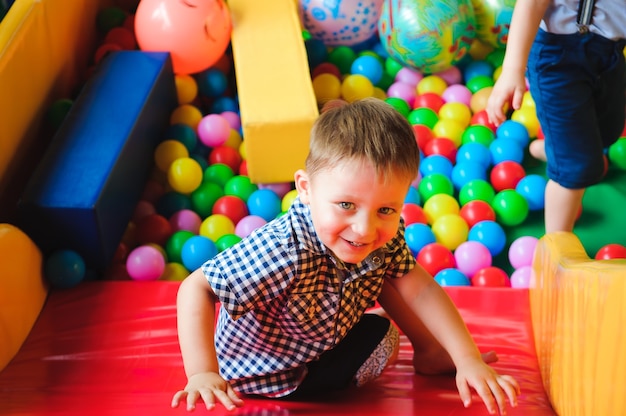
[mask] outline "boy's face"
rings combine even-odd
[[[365,259],[371,252],[383,246],[397,233],[401,211],[410,183],[408,179],[392,176],[383,182],[372,165],[358,160],[350,160],[334,168],[321,170],[312,178],[303,171],[298,171],[295,176],[295,181],[301,200],[310,206],[313,223],[319,238],[338,258],[347,263],[358,263]]]

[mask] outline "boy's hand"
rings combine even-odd
[[[520,108],[524,94],[526,90],[526,84],[523,71],[519,72],[513,71],[503,71],[494,86],[486,105],[486,109],[490,122],[497,126],[506,120],[506,113],[511,105],[515,111]]]
[[[471,388],[473,388],[481,398],[490,414],[496,414],[498,411],[500,415],[506,415],[506,405],[507,397],[512,407],[517,407],[517,397],[520,393],[520,389],[517,382],[513,377],[506,375],[500,375],[492,368],[479,359],[470,358],[457,367],[456,383],[461,398],[465,407],[469,407],[472,402]]]
[[[215,406],[216,400],[222,403],[226,409],[231,410],[243,406],[244,402],[235,392],[229,383],[222,378],[218,373],[211,372],[201,373],[189,377],[188,382],[184,390],[176,392],[172,400],[171,406],[175,408],[186,398],[187,410],[191,411],[195,409],[197,400],[201,397],[205,404],[207,410],[212,410]]]

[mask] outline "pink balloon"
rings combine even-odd
[[[470,278],[478,271],[491,266],[492,264],[492,256],[488,248],[480,242],[474,241],[467,241],[462,243],[456,248],[454,252],[456,263],[456,268]]]
[[[209,68],[223,56],[229,43],[232,29],[232,23],[229,10],[224,0],[140,0],[135,15],[134,27],[138,45],[143,51],[165,51],[170,52],[175,74],[193,74]]]
[[[161,252],[153,246],[148,245],[144,245],[136,248],[129,253],[126,263],[127,272],[133,280],[142,281],[150,281],[157,280],[162,274],[165,268],[165,260]]]

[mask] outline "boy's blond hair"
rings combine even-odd
[[[371,163],[382,178],[387,178],[391,175],[406,177],[410,182],[417,177],[419,165],[419,151],[413,129],[404,116],[389,104],[377,98],[367,98],[350,103],[333,102],[326,106],[312,128],[309,153],[306,162],[307,173],[313,177],[317,171],[334,167],[339,163],[352,159]]]

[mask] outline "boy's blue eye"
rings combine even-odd
[[[352,208],[353,206],[353,204],[349,202],[340,202],[339,205],[342,209],[346,209],[347,210]]]

